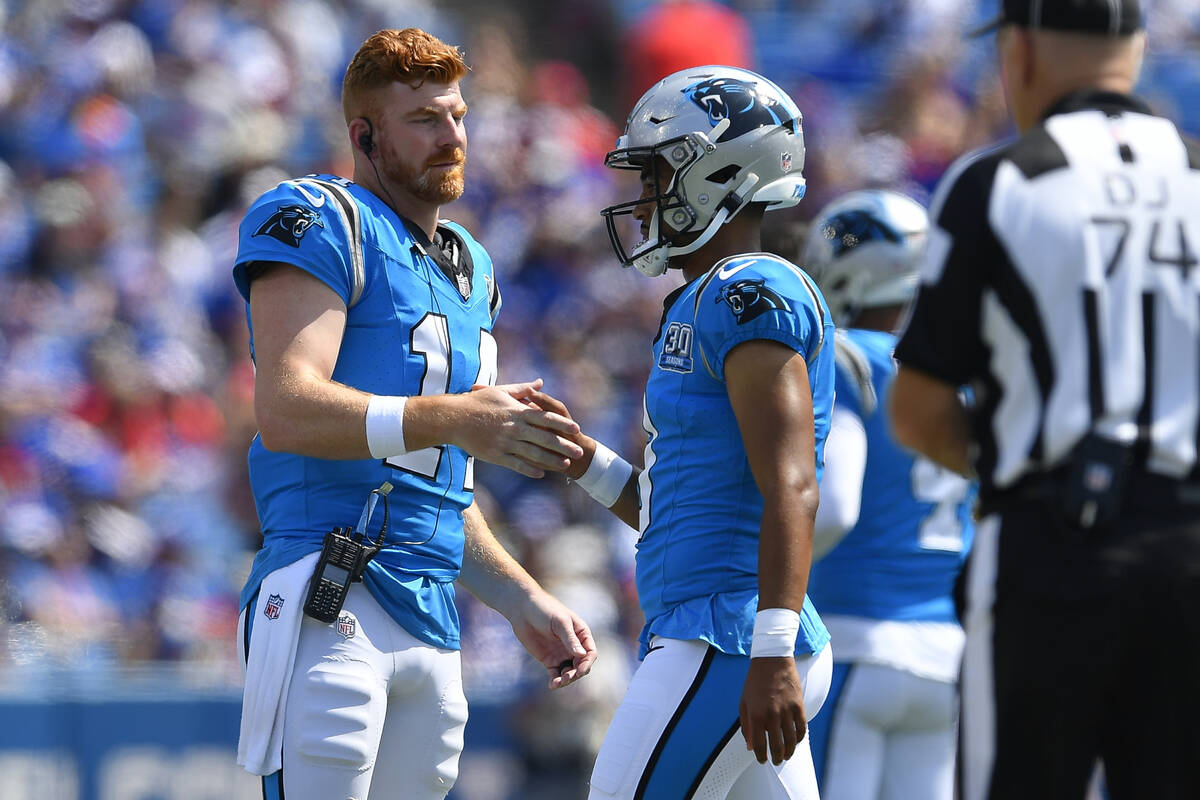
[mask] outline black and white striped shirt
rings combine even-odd
[[[1200,147],[1132,97],[1090,90],[1068,96],[1053,107],[1042,122],[1013,143],[964,158],[949,171],[935,195],[919,295],[895,356],[904,364],[956,385],[972,385],[976,398],[973,427],[975,464],[985,496],[1064,463],[1076,443],[1090,430],[1132,446],[1139,468],[1174,477],[1196,479],[1200,433]]]

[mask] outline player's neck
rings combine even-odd
[[[714,264],[726,258],[743,254],[761,251],[761,212],[755,213],[755,208],[746,208],[738,217],[722,226],[706,244],[695,252],[680,258],[680,264],[685,280],[690,281],[708,272]]]
[[[903,304],[863,309],[849,327],[861,329],[893,333],[897,332],[900,325],[904,308]]]
[[[398,215],[425,232],[427,240],[431,241],[435,232],[440,211],[440,206],[427,203],[416,198],[398,186],[387,184],[382,176],[376,177],[374,170],[364,173],[356,169],[354,181],[368,189]]]

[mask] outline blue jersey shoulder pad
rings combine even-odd
[[[772,339],[791,347],[811,362],[825,343],[826,322],[830,316],[824,301],[812,280],[797,266],[781,258],[767,254],[750,254],[721,261],[702,277],[694,297],[694,314],[698,348],[705,367],[714,379],[722,380],[725,355],[736,345],[752,339]]]
[[[362,224],[359,204],[348,189],[349,182],[333,176],[310,175],[301,178],[284,181],[258,198],[244,216],[239,231],[239,247],[234,270],[235,283],[244,298],[249,299],[248,265],[260,261],[275,261],[294,265],[312,274],[338,293],[349,308],[361,297],[365,281],[362,244]]]

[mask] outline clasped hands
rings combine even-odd
[[[540,378],[533,381],[495,386],[475,385],[469,393],[462,395],[463,401],[472,404],[471,413],[463,415],[467,422],[460,427],[456,444],[477,458],[503,466],[531,478],[542,478],[547,471],[571,473],[585,453],[579,442],[584,439],[579,426],[570,416],[564,404],[540,391],[544,381]]]

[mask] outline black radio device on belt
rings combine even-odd
[[[393,486],[385,482],[380,488],[371,491],[357,528],[337,527],[325,534],[323,546],[312,577],[303,610],[305,614],[325,623],[332,623],[337,619],[352,583],[361,581],[367,564],[382,549],[388,520],[387,497]],[[379,498],[384,500],[384,518],[378,535],[373,542],[366,535],[370,517]]]
[[[1103,526],[1113,521],[1120,513],[1124,498],[1125,488],[1132,461],[1132,455],[1129,446],[1089,432],[1083,438],[1073,452],[1062,502],[1062,508],[1069,522],[1085,530]]]

